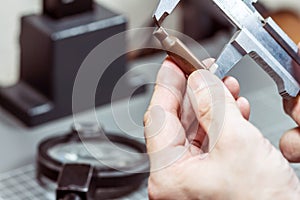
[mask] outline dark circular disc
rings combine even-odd
[[[83,134],[73,130],[72,132],[61,136],[56,136],[46,139],[40,143],[38,147],[37,164],[37,177],[40,181],[44,177],[54,182],[57,182],[59,174],[62,170],[64,163],[90,164],[95,168],[92,180],[95,184],[97,189],[97,193],[103,197],[107,196],[107,198],[115,198],[118,194],[122,195],[137,188],[148,176],[149,168],[149,162],[146,153],[145,145],[139,142],[116,134],[106,133],[90,134],[91,132],[85,133]]]

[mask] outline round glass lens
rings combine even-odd
[[[127,145],[119,143],[112,143],[104,141],[84,141],[84,143],[80,142],[74,142],[56,145],[51,148],[47,152],[49,156],[58,161],[62,163],[87,163],[97,167],[102,167],[107,166],[115,168],[121,168],[134,166],[138,162],[143,158],[142,154],[135,149]]]

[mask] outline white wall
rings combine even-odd
[[[274,10],[283,9],[287,9],[291,10],[300,14],[300,0],[258,0],[263,3],[270,9]]]
[[[159,1],[160,0],[97,0],[100,4],[105,6],[117,12],[125,14],[128,18],[130,23],[130,27],[138,27],[148,25],[146,24],[150,22],[149,16],[151,16],[154,8],[155,6]]]
[[[42,0],[8,0],[2,2],[0,8],[0,31],[1,29],[0,38],[0,85],[8,85],[18,81],[19,61],[19,48],[18,44],[19,26],[19,16],[30,13],[36,13],[40,12]],[[152,13],[159,0],[96,0],[111,9],[126,15],[130,23],[128,28],[133,28],[147,26],[151,23],[151,19]],[[259,0],[266,4],[268,8],[275,9],[284,8],[291,9],[300,13],[300,0]],[[181,30],[179,21],[181,14],[178,8],[175,13],[168,18],[167,27],[172,29]]]
[[[39,13],[41,9],[42,0],[8,0],[1,2],[0,11],[0,81],[0,85],[10,85],[16,82],[19,76],[19,46],[18,41],[20,22],[19,24],[19,19],[22,15],[32,13]],[[129,20],[129,28],[136,28],[150,25],[152,19],[151,17],[154,9],[158,2],[158,0],[96,0],[101,4],[115,11],[126,15]],[[174,29],[181,30],[177,23],[181,12],[177,12],[168,19],[168,27]]]
[[[0,31],[1,29],[0,36],[0,85],[8,85],[16,82],[18,78],[19,54],[18,35],[19,37],[19,19],[21,15],[34,12],[39,12],[40,8],[40,4],[41,0],[10,0],[6,1],[2,1],[0,8]]]

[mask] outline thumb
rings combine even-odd
[[[214,75],[210,72],[205,70],[198,70],[193,73],[189,76],[188,83],[187,92],[194,111],[199,122],[201,126],[208,136],[209,152],[216,143],[223,129],[229,122],[238,118],[242,118],[241,112],[240,112],[232,95],[224,85],[221,80]]]

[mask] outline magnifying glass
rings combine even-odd
[[[39,181],[44,187],[53,182],[57,183],[56,193],[57,199],[63,199],[72,194],[75,197],[69,199],[102,199],[117,198],[135,190],[141,185],[148,176],[149,168],[149,162],[146,153],[145,145],[140,142],[112,133],[106,133],[98,125],[92,124],[83,124],[74,125],[71,132],[65,135],[52,137],[45,140],[40,143],[38,148],[37,165],[37,177]]]

